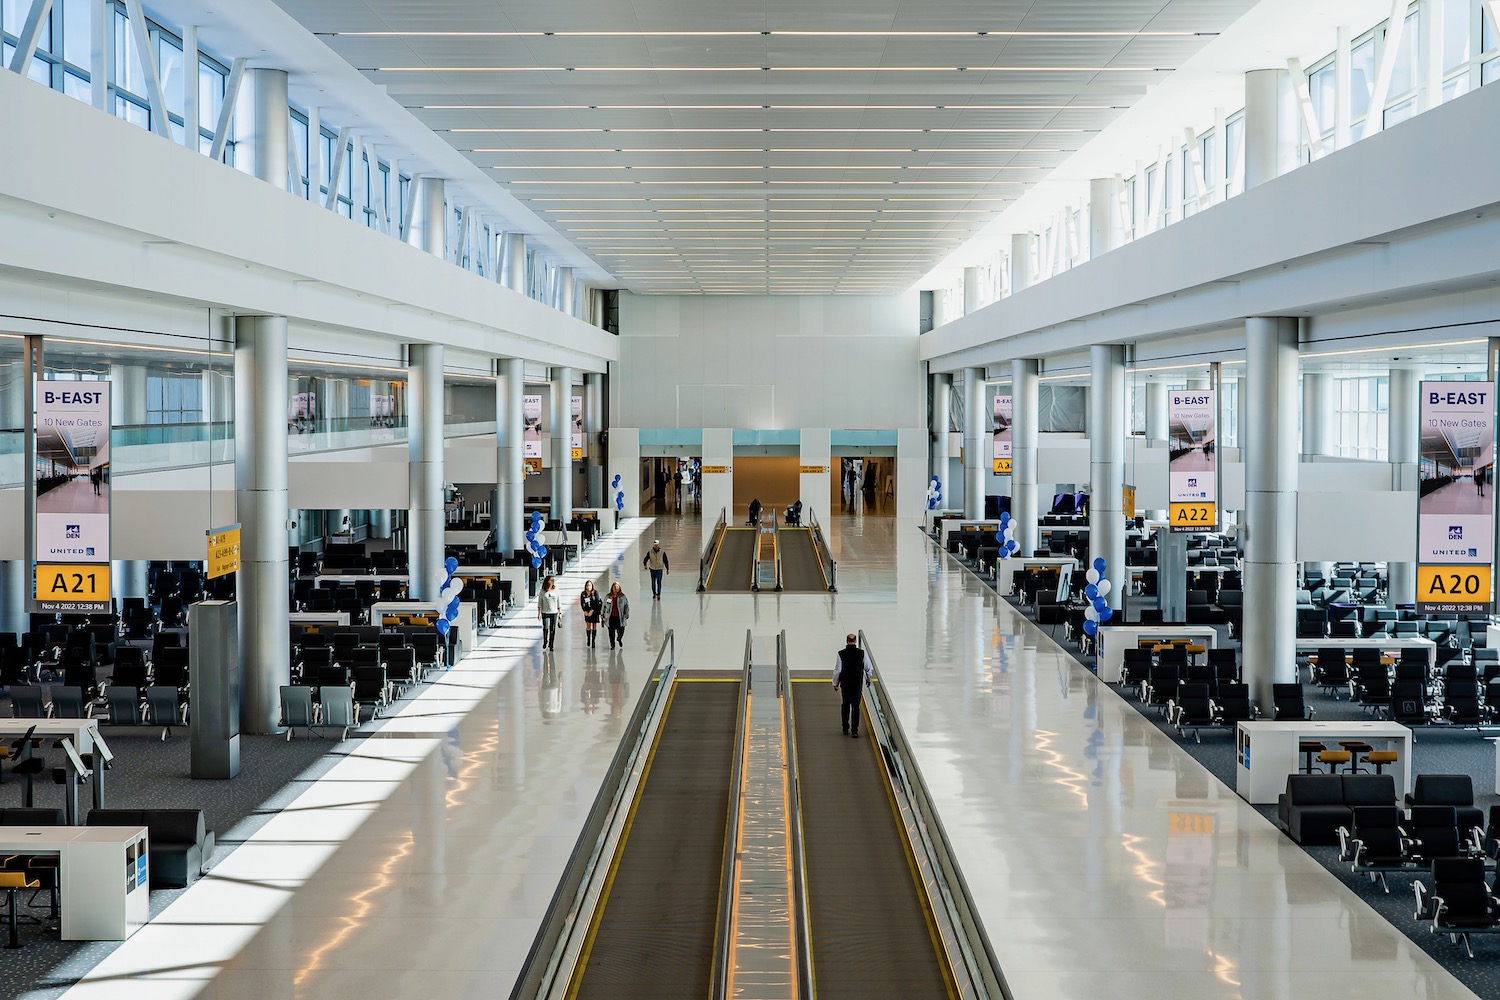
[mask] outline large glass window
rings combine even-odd
[[[202,376],[148,375],[146,381],[147,398],[146,415],[148,425],[197,423],[204,421],[202,402]]]
[[[1475,12],[1472,0],[1444,0],[1442,7],[1442,67],[1444,72],[1467,66],[1471,57],[1471,27]]]
[[[1388,456],[1388,377],[1359,377],[1336,379],[1336,408],[1335,449],[1340,456],[1384,462]]]
[[[61,5],[61,14],[63,21],[63,56],[66,61],[80,67],[90,68],[92,53],[92,35],[91,0],[65,0]]]
[[[1388,93],[1389,97],[1396,98],[1416,89],[1418,75],[1417,54],[1420,50],[1420,17],[1414,12],[1406,16],[1404,28],[1396,55]]]

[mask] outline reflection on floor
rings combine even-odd
[[[1470,477],[1455,480],[1422,497],[1421,504],[1423,514],[1478,514],[1488,512],[1492,503],[1491,486],[1479,487]]]
[[[109,487],[107,483],[100,483],[97,493],[87,474],[57,486],[38,497],[38,512],[77,513],[88,513],[107,514],[109,510]]]
[[[125,977],[154,973],[152,1000],[191,996],[211,977],[214,997],[475,997],[507,994],[620,734],[621,720],[668,627],[675,631],[679,664],[735,668],[747,635],[787,631],[792,668],[823,668],[850,629],[865,629],[1011,987],[1019,1000],[1096,1000],[1100,997],[1229,998],[1473,997],[1470,992],[1034,627],[907,524],[858,513],[827,520],[839,572],[839,594],[698,595],[692,571],[671,574],[662,601],[651,601],[635,543],[590,568],[602,582],[621,581],[635,612],[619,664],[622,708],[604,713],[576,615],[568,615],[551,664],[536,650],[537,628],[526,616],[488,636],[478,659],[393,727],[412,738],[363,740],[363,757],[334,772],[239,865],[184,896],[170,926],[142,931],[72,995],[89,998],[138,996],[139,983]],[[674,565],[695,566],[701,538],[698,521],[672,518],[648,529],[668,546]]]

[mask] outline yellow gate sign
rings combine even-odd
[[[824,465],[800,465],[800,474],[825,474],[829,471],[828,466]]]
[[[528,476],[542,473],[542,460],[539,458],[524,458],[525,472]]]
[[[207,577],[213,579],[237,572],[240,567],[241,543],[241,527],[237,524],[207,531],[206,563]]]
[[[730,470],[728,466],[716,465],[703,465],[699,468],[702,474],[727,474]]]
[[[44,612],[85,613],[109,610],[111,601],[110,580],[110,565],[106,563],[92,564],[37,564],[36,569],[35,590],[37,606]]]
[[[1419,565],[1417,572],[1417,603],[1438,613],[1451,608],[1465,612],[1476,605],[1486,605],[1490,602],[1492,566],[1486,564],[1467,565]]]
[[[1216,514],[1216,505],[1212,503],[1190,503],[1180,502],[1170,504],[1170,525],[1173,530],[1182,531],[1213,531],[1217,523]]]

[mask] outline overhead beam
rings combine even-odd
[[[229,132],[233,120],[239,92],[248,60],[246,57],[237,57],[233,60],[226,85],[210,151],[210,158],[216,161],[222,161],[227,144]]]

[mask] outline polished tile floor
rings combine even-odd
[[[640,541],[606,538],[562,584],[571,599],[586,574],[623,583],[634,610],[623,651],[584,651],[580,616],[567,615],[552,657],[539,652],[536,620],[523,614],[387,724],[388,737],[354,741],[347,759],[146,929],[113,953],[69,997],[176,997],[489,998],[508,994],[666,628],[674,630],[682,666],[739,668],[746,635],[787,631],[792,668],[825,668],[848,630],[865,629],[1013,991],[1019,1000],[1115,997],[1210,998],[1453,998],[1474,996],[1188,756],[908,524],[847,513],[829,525],[839,566],[837,595],[697,595],[693,588],[700,529],[696,521],[630,522]],[[651,601],[639,553],[660,536],[677,567],[660,602]]]

